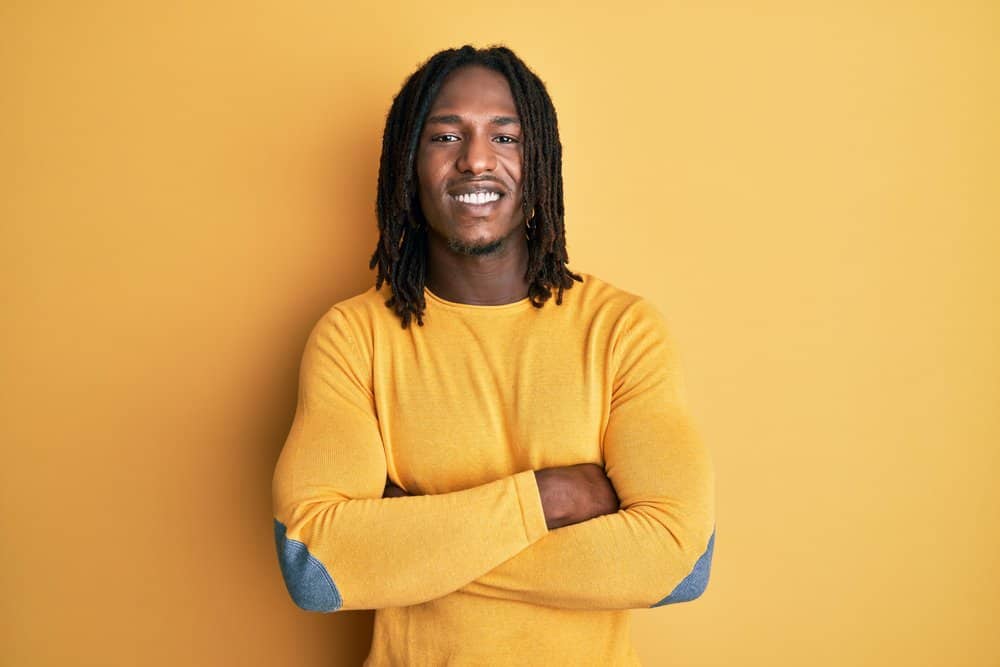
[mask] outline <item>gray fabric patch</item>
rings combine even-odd
[[[699,597],[707,587],[714,547],[715,533],[714,529],[705,551],[695,564],[691,571],[675,588],[670,594],[651,606],[651,608],[673,603],[689,601]]]
[[[286,538],[286,526],[274,518],[274,536],[280,568],[288,591],[294,602],[301,608],[308,611],[326,612],[334,612],[342,607],[342,598],[333,580],[321,562],[310,554],[307,547],[303,542]]]

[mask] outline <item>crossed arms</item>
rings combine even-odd
[[[548,530],[581,522],[593,518],[618,511],[620,502],[611,483],[600,466],[589,463],[535,470],[535,477]],[[394,484],[387,478],[383,497],[400,497],[412,495]]]
[[[420,496],[402,495],[387,483],[386,463],[370,395],[364,390],[364,367],[342,315],[333,309],[312,331],[303,356],[297,412],[273,479],[275,537],[281,571],[292,599],[303,609],[326,612],[420,604],[460,590],[472,594],[566,608],[591,609],[641,608],[694,599],[706,588],[714,543],[714,472],[687,411],[673,345],[662,320],[639,301],[621,353],[603,448],[604,467],[589,464],[520,472],[481,485],[448,493]]]

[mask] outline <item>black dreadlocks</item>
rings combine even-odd
[[[413,317],[421,327],[425,308],[424,289],[427,267],[427,226],[419,205],[415,171],[415,161],[419,139],[427,114],[446,76],[457,68],[468,65],[482,65],[503,74],[508,81],[521,122],[523,136],[522,207],[528,219],[534,210],[533,225],[528,235],[529,258],[525,277],[529,283],[529,296],[533,305],[540,308],[552,295],[553,287],[557,290],[555,304],[561,304],[564,290],[583,278],[569,270],[565,241],[560,142],[555,109],[543,83],[511,50],[503,46],[478,49],[466,45],[458,49],[449,49],[436,53],[408,78],[392,103],[385,125],[379,171],[376,207],[380,237],[368,268],[377,268],[376,290],[388,281],[393,295],[385,302],[401,319],[402,327],[406,328]]]

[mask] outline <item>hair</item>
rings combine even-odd
[[[405,82],[393,101],[384,128],[377,189],[376,210],[380,235],[368,268],[377,268],[376,290],[388,281],[393,295],[384,303],[398,315],[405,329],[413,318],[422,327],[425,308],[424,288],[427,271],[427,224],[419,204],[415,163],[419,140],[427,116],[444,80],[450,73],[463,66],[480,65],[503,74],[507,80],[521,121],[522,139],[522,209],[533,224],[527,231],[528,261],[525,277],[529,283],[529,298],[534,306],[540,308],[556,292],[555,304],[561,304],[564,290],[583,278],[567,269],[560,142],[555,109],[543,83],[509,48],[499,45],[482,49],[467,46],[440,51],[427,60]]]

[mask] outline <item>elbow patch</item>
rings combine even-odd
[[[333,580],[322,563],[309,553],[307,546],[302,542],[287,538],[285,525],[274,518],[274,534],[279,564],[287,590],[295,603],[301,608],[308,611],[334,612],[342,608],[342,598]]]
[[[707,587],[714,546],[715,532],[714,528],[704,553],[699,557],[689,574],[675,587],[671,593],[655,604],[651,605],[651,608],[673,603],[689,601],[699,597]]]

